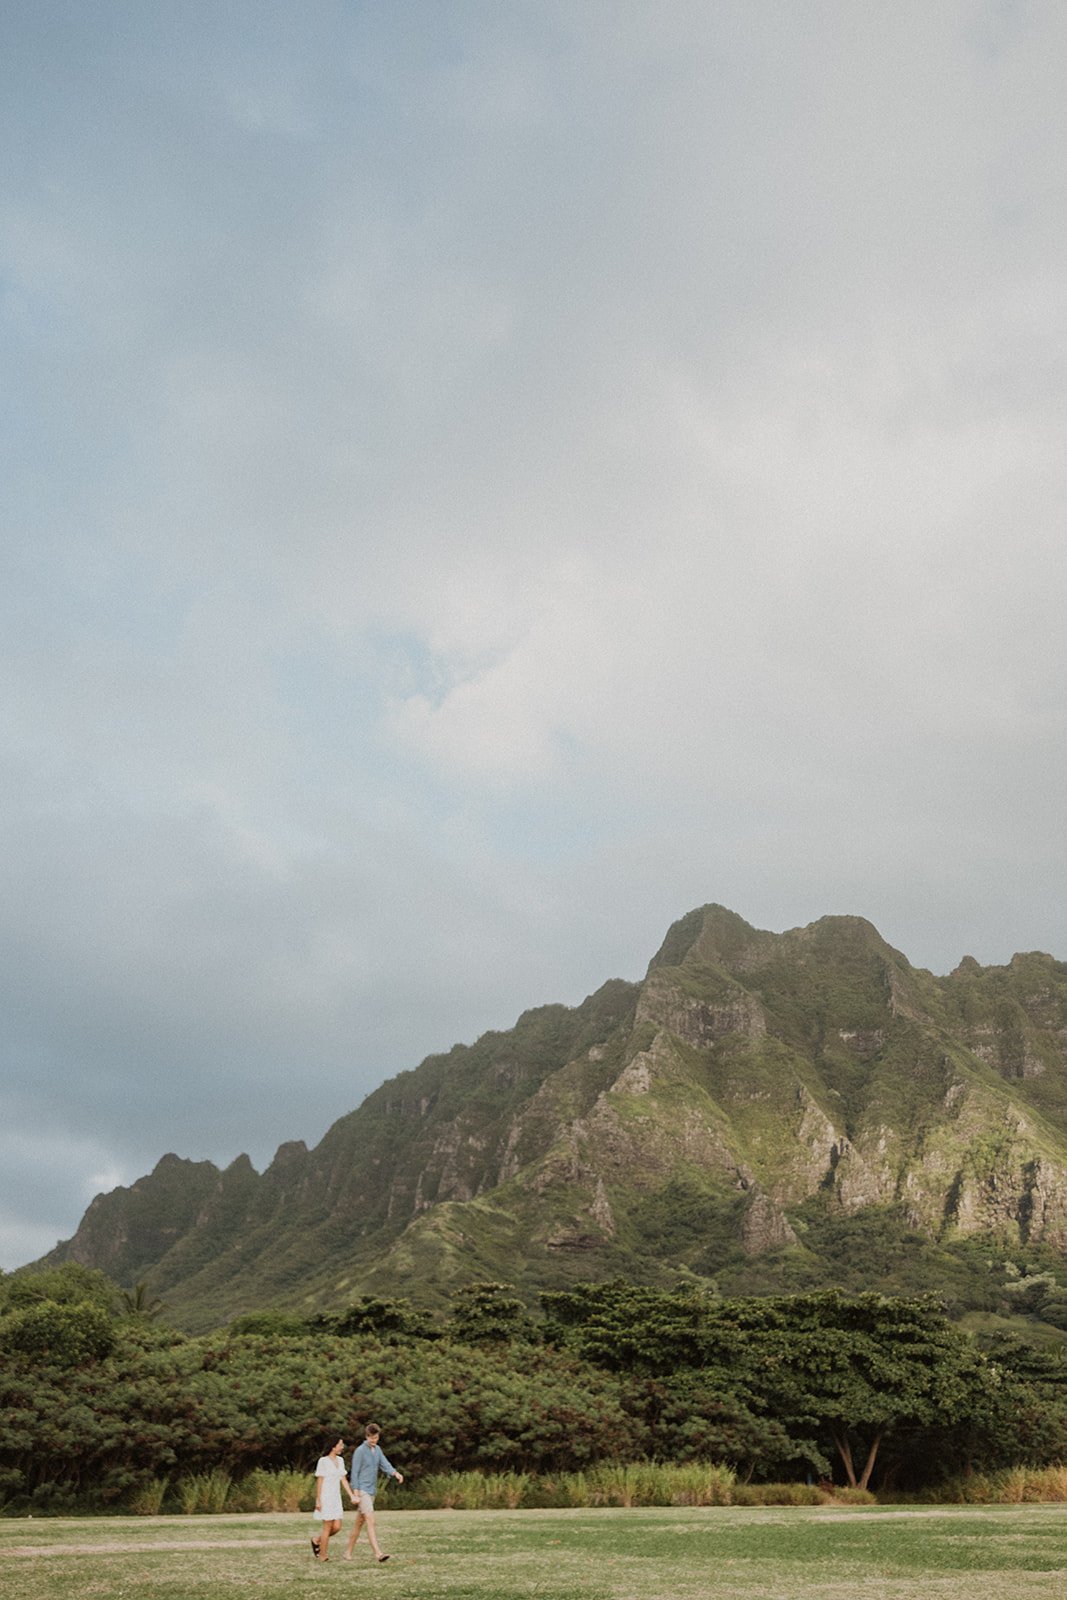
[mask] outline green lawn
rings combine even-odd
[[[619,1510],[520,1512],[410,1512],[379,1515],[380,1538],[392,1559],[379,1568],[362,1543],[352,1564],[340,1559],[344,1541],[334,1544],[328,1572],[309,1558],[310,1518],[300,1515],[0,1521],[0,1591],[7,1600],[84,1600],[128,1596],[130,1600],[290,1600],[345,1591],[354,1600],[372,1592],[396,1600],[492,1600],[527,1596],[545,1600],[673,1600],[709,1596],[735,1600],[850,1600],[859,1593],[871,1600],[1067,1600],[1067,1509],[1055,1505],[975,1508]]]

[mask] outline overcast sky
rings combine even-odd
[[[711,899],[779,931],[833,912],[863,914],[914,962],[945,973],[967,952],[988,964],[1037,947],[1067,959],[1065,397],[1067,7],[1055,0],[269,0],[9,0],[0,7],[0,472],[4,525],[0,565],[0,1061],[0,1265],[22,1264],[71,1234],[93,1194],[146,1173],[163,1153],[265,1164],[281,1140],[318,1137],[385,1077],[549,1000],[575,1003],[609,977],[640,978],[671,920]]]

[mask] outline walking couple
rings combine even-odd
[[[370,1546],[378,1563],[390,1559],[380,1550],[375,1529],[374,1502],[379,1471],[393,1477],[397,1483],[403,1483],[403,1475],[392,1466],[379,1446],[380,1429],[372,1423],[365,1428],[365,1439],[354,1452],[350,1477],[346,1475],[343,1454],[346,1445],[340,1437],[325,1456],[320,1458],[316,1467],[316,1496],[315,1517],[322,1522],[321,1536],[310,1539],[314,1557],[321,1562],[327,1562],[330,1537],[341,1532],[343,1514],[341,1492],[343,1485],[357,1514],[343,1559],[350,1560],[362,1528],[366,1525]]]

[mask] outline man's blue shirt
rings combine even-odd
[[[380,1470],[391,1476],[395,1476],[395,1470],[378,1445],[372,1446],[364,1440],[354,1452],[349,1480],[352,1490],[374,1495],[376,1491],[378,1474]]]

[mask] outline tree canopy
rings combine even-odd
[[[618,1281],[547,1292],[539,1319],[505,1283],[472,1284],[454,1295],[449,1314],[435,1319],[400,1300],[364,1299],[313,1325],[290,1312],[253,1313],[209,1337],[187,1338],[147,1315],[125,1314],[117,1286],[66,1268],[0,1284],[0,1496],[58,1505],[78,1495],[114,1505],[144,1481],[219,1467],[238,1476],[259,1467],[310,1469],[328,1439],[359,1432],[371,1416],[387,1427],[392,1458],[414,1472],[470,1468],[551,1472],[637,1458],[721,1462],[754,1479],[816,1475],[866,1487],[878,1474],[912,1486],[969,1467],[1058,1461],[1067,1453],[1067,1359],[1005,1338],[984,1349],[954,1327],[930,1298],[828,1293],[724,1300],[705,1293],[668,1293]]]

